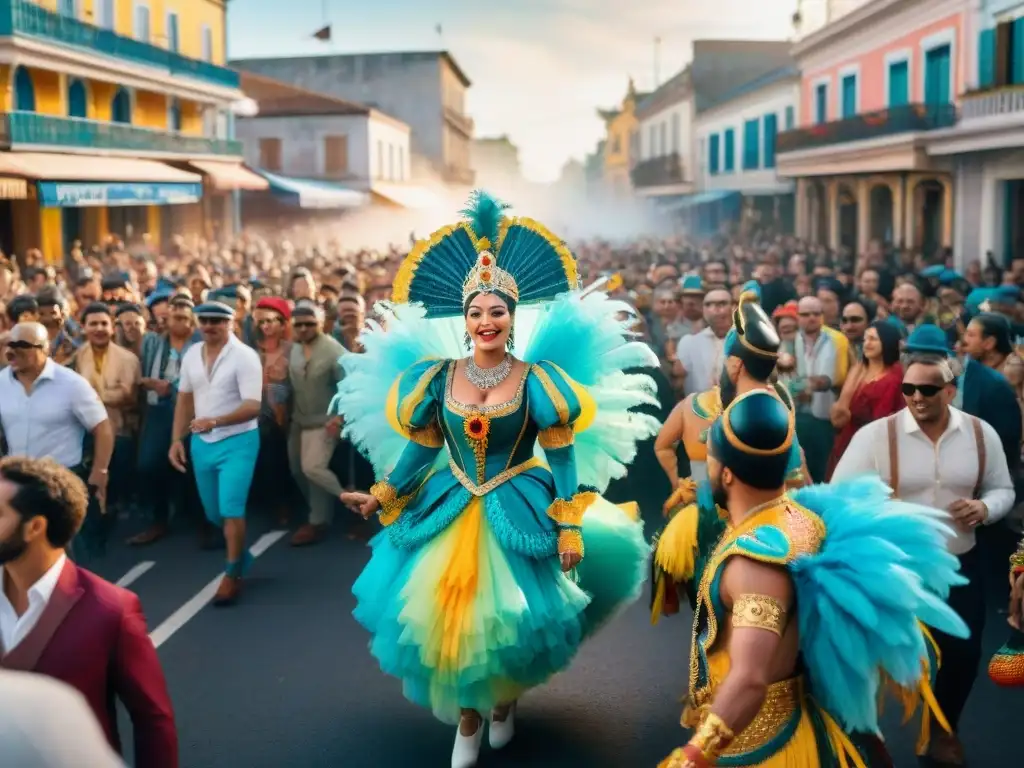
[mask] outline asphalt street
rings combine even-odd
[[[399,682],[381,675],[368,651],[366,633],[353,621],[350,587],[369,555],[364,543],[346,538],[344,517],[329,540],[311,548],[295,549],[269,526],[253,520],[251,540],[266,550],[257,558],[240,605],[222,610],[202,605],[222,567],[222,553],[200,551],[191,533],[182,531],[148,548],[136,549],[117,544],[93,569],[110,580],[135,577],[130,586],[141,598],[169,684],[177,716],[183,768],[380,768],[448,766],[454,731],[403,699]],[[685,737],[677,722],[686,678],[690,625],[688,613],[651,627],[646,596],[586,646],[570,669],[520,702],[516,740],[500,753],[489,753],[485,744],[481,766],[651,768]],[[983,768],[1019,767],[1021,693],[998,689],[982,675],[965,715],[962,730],[971,765]],[[915,767],[913,727],[901,728],[892,706],[883,727],[898,767]],[[997,613],[1001,599],[992,603],[985,643],[987,655],[1003,641],[1005,618]],[[125,522],[117,532],[118,541],[134,529]],[[130,725],[125,721],[122,731],[130,744]]]

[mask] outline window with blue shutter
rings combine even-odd
[[[985,29],[979,34],[978,55],[978,70],[979,88],[991,87],[994,83],[995,77],[995,29]]]
[[[759,167],[760,157],[760,119],[746,120],[744,126],[743,165],[742,163],[743,170],[755,170]]]
[[[775,168],[775,152],[776,138],[778,130],[777,125],[777,115],[773,113],[764,116],[764,168]],[[786,108],[791,110],[791,107]]]
[[[924,85],[925,103],[931,106],[944,105],[950,103],[951,99],[951,53],[949,44],[944,44],[925,52],[925,81]]]
[[[908,60],[890,62],[888,70],[889,92],[888,107],[892,108],[907,105],[909,101],[909,64]]]
[[[1013,22],[1012,37],[1011,60],[1011,76],[1013,84],[1024,84],[1024,17],[1020,17]]]
[[[723,172],[728,173],[733,172],[735,168],[735,140],[734,129],[730,128],[725,130],[724,135],[724,153]]]
[[[828,91],[827,84],[823,83],[817,86],[815,90],[815,120],[816,124],[823,124],[827,122],[828,118]]]
[[[716,133],[710,135],[708,144],[709,148],[708,165],[710,175],[716,175],[719,173],[720,153],[720,136]]]
[[[850,74],[843,77],[841,83],[841,118],[845,119],[853,117],[857,114],[857,78],[856,74]]]
[[[792,130],[795,126],[795,109],[792,105],[785,108],[785,130]]]

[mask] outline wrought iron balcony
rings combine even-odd
[[[957,117],[956,106],[951,104],[932,105],[915,104],[860,114],[849,118],[783,132],[777,136],[776,154],[822,147],[906,133],[921,132],[950,127],[956,123]]]
[[[187,135],[126,124],[24,112],[0,113],[0,144],[6,148],[43,148],[69,150],[82,150],[193,157],[206,156],[242,156],[243,150],[241,141]]]
[[[635,165],[631,171],[631,177],[634,188],[640,188],[662,186],[684,183],[685,179],[681,159],[679,153],[673,153],[665,156],[650,158]]]
[[[186,77],[230,88],[239,88],[239,74],[234,70],[205,61],[190,58],[164,48],[117,34],[111,30],[101,28],[48,10],[28,0],[0,0],[0,37],[25,36],[68,47],[79,48],[132,63],[163,69],[172,75]]]
[[[1024,119],[1024,88],[1019,85],[1004,85],[966,93],[961,97],[961,122],[972,120],[1011,115],[1016,115],[1018,119]]]

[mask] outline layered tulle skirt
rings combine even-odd
[[[370,648],[383,671],[402,680],[406,698],[431,710],[440,721],[455,724],[463,707],[486,713],[499,704],[508,703],[567,667],[585,638],[641,593],[649,549],[635,514],[599,498],[587,511],[583,521],[584,559],[573,574],[563,573],[557,556],[532,557],[501,543],[489,519],[487,497],[471,497],[452,522],[425,543],[413,548],[397,546],[387,528],[371,542],[372,558],[352,588],[358,603],[353,615],[372,633]]]

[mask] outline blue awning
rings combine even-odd
[[[46,182],[38,182],[38,196],[42,206],[50,208],[56,207],[61,208],[181,204],[198,202],[202,195],[202,183],[114,182]]]
[[[270,183],[270,192],[284,203],[305,209],[337,209],[362,207],[369,202],[369,194],[354,190],[326,181],[294,178],[281,176],[261,170],[256,171]]]
[[[689,209],[696,206],[720,202],[731,197],[740,194],[733,190],[709,190],[702,192],[687,196],[676,204],[666,210],[677,211]]]

